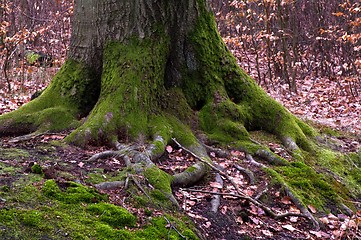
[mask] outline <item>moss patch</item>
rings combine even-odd
[[[9,190],[0,193],[1,198],[6,199],[6,206],[0,210],[0,239],[70,239],[165,239],[169,236],[173,239],[182,239],[176,232],[166,227],[167,223],[164,218],[160,217],[153,218],[140,229],[134,228],[137,220],[137,218],[125,209],[105,202],[106,197],[96,192],[92,189],[75,183],[71,183],[61,188],[52,180],[46,181],[41,188],[33,186],[33,183],[39,186],[39,177],[34,178],[29,176],[18,181]],[[167,215],[167,217],[176,225],[178,230],[189,239],[198,239],[195,235],[183,221],[177,220],[177,218]]]

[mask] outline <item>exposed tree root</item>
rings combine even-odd
[[[125,185],[126,181],[115,181],[111,182],[103,182],[95,185],[96,188],[100,190],[111,190],[123,187],[125,188]]]
[[[23,135],[16,137],[15,137],[8,141],[11,143],[17,143],[25,141],[30,141],[28,140],[34,139],[43,135],[47,133],[47,131],[45,132],[40,132],[42,133],[34,132],[29,134]]]
[[[212,196],[211,205],[211,211],[215,213],[217,213],[218,209],[220,205],[221,199],[221,195],[214,195]],[[220,185],[223,189],[224,185],[223,179],[222,179],[220,174],[218,173],[216,173],[215,181],[220,184]],[[218,192],[219,192],[218,188],[213,191]]]
[[[229,152],[221,149],[217,148],[204,144],[203,145],[206,149],[208,154],[214,153],[216,157],[221,158],[227,158],[229,156]]]
[[[273,165],[285,166],[289,164],[286,160],[282,158],[270,151],[265,149],[260,148],[255,152],[255,156],[261,157],[263,159],[268,160],[266,161]]]
[[[236,164],[236,165],[233,166],[237,169],[237,170],[241,172],[241,174],[247,177],[248,179],[248,184],[250,185],[254,185],[255,183],[255,177],[253,173],[253,172],[248,169],[246,169]]]

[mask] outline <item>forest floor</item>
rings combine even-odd
[[[201,235],[206,239],[245,239],[246,235],[250,239],[356,239],[361,236],[361,211],[352,216],[347,216],[343,214],[328,214],[319,212],[309,204],[308,209],[323,223],[321,230],[315,232],[310,221],[300,217],[288,217],[276,220],[270,217],[260,208],[243,200],[233,196],[236,192],[233,185],[225,181],[223,186],[214,181],[216,172],[212,172],[207,178],[190,188],[181,188],[173,189],[173,193],[179,204],[182,212],[192,219]],[[29,209],[29,202],[18,199],[13,202],[6,202],[6,198],[12,199],[7,195],[15,192],[19,182],[26,182],[25,179],[34,174],[31,167],[38,163],[43,169],[42,180],[30,184],[41,187],[47,179],[54,179],[60,186],[69,181],[74,181],[86,186],[95,187],[96,183],[110,181],[117,177],[125,166],[123,162],[119,161],[115,158],[104,159],[92,162],[86,161],[94,154],[105,150],[104,148],[92,147],[85,149],[58,144],[57,141],[62,140],[67,133],[45,134],[34,136],[23,141],[12,138],[2,138],[0,149],[0,187],[9,186],[10,191],[4,191],[0,197],[0,209],[7,208],[13,204],[22,209]],[[232,178],[240,189],[247,195],[260,200],[275,212],[280,213],[291,212],[300,213],[300,211],[286,194],[276,185],[271,184],[271,180],[264,171],[247,161],[243,152],[237,151],[230,151],[228,157],[218,158],[215,153],[211,153],[213,161],[224,168],[224,172]],[[153,218],[159,216],[165,216],[162,210],[136,206],[128,200],[131,199],[130,193],[123,186],[116,189],[99,191],[109,196],[109,202],[125,208],[137,217],[137,228],[141,228]],[[172,174],[185,170],[188,166],[194,163],[195,159],[183,150],[168,145],[165,153],[156,163],[160,169]],[[355,142],[360,146],[361,142],[353,138],[339,137],[340,150],[345,152],[356,151]],[[261,142],[269,146],[271,150],[287,159],[291,157],[282,146],[274,142]],[[220,205],[217,212],[212,212],[210,202],[214,196],[212,192],[221,191],[224,195],[221,199]],[[240,168],[247,169],[254,174],[254,179],[243,172]],[[6,232],[6,228],[0,230]],[[58,239],[69,239],[62,237]]]
[[[279,220],[273,219],[266,215],[263,210],[231,195],[235,192],[233,185],[226,183],[222,188],[214,180],[214,173],[193,188],[174,189],[174,194],[181,207],[182,211],[194,221],[201,234],[207,239],[240,239],[246,235],[254,239],[350,239],[360,237],[361,211],[353,216],[320,213],[312,206],[308,206],[309,210],[318,217],[324,225],[320,231],[313,231],[311,224],[307,219],[296,217],[289,217]],[[48,159],[41,162],[44,172],[44,179],[54,179],[58,182],[76,181],[89,186],[94,186],[94,179],[95,173],[102,180],[106,181],[115,176],[125,166],[114,158],[93,162],[85,161],[94,154],[103,151],[103,148],[95,148],[81,149],[71,146],[65,147],[52,145],[53,140],[61,140],[67,133],[53,134],[52,133],[32,137],[26,141],[11,142],[11,138],[0,138],[0,163],[14,167],[16,171],[7,172],[0,168],[0,184],[9,186],[23,176],[31,174],[29,168],[36,163],[46,155]],[[287,85],[276,81],[267,86],[263,86],[268,93],[300,118],[331,127],[331,129],[340,130],[345,133],[337,136],[338,150],[345,152],[357,152],[361,145],[361,95],[351,94],[349,90],[350,83],[346,80],[336,82],[325,78],[321,79],[309,77],[298,82],[298,93],[289,93]],[[219,158],[212,154],[213,161],[224,168],[226,173],[234,179],[239,187],[249,196],[260,198],[264,195],[269,196],[265,201],[270,208],[276,212],[300,212],[288,197],[277,188],[271,184],[270,179],[262,170],[247,161],[243,152],[231,151],[226,158]],[[58,68],[47,68],[29,67],[23,74],[25,80],[12,82],[12,92],[7,92],[5,87],[0,89],[0,114],[14,110],[29,101],[32,94],[45,87]],[[195,160],[181,149],[168,146],[165,154],[157,164],[162,170],[173,174],[183,170]],[[110,202],[124,207],[137,216],[139,225],[146,223],[152,217],[145,213],[144,209],[135,208],[127,202],[128,197],[127,192],[120,188],[116,190],[100,190],[109,195]],[[214,196],[209,192],[221,191],[226,194],[222,197],[218,212],[214,213],[210,209],[210,202]],[[277,142],[267,142],[268,147],[277,154],[286,158],[290,158],[286,150]],[[22,150],[28,153],[24,156],[16,159],[7,159],[5,152],[14,149]],[[254,173],[255,180],[252,184],[245,174],[237,170],[237,166],[248,169]],[[162,216],[162,211],[153,209],[153,216]],[[0,209],[6,206],[0,195]]]

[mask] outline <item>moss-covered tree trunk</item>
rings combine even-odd
[[[45,92],[38,98],[17,111],[1,117],[2,124],[0,128],[1,135],[24,133],[39,130],[57,130],[78,127],[66,140],[81,145],[92,143],[105,143],[114,144],[119,141],[151,138],[156,134],[168,139],[179,131],[180,124],[207,132],[212,139],[223,142],[247,140],[248,130],[263,129],[276,134],[286,142],[290,148],[295,148],[293,141],[307,147],[303,131],[305,127],[276,102],[272,100],[238,67],[234,58],[229,52],[218,34],[213,16],[205,1],[200,0],[168,1],[142,1],[79,0],[75,4],[73,24],[73,31],[68,59]],[[195,140],[188,136],[182,141],[188,141],[187,146]]]
[[[285,161],[250,139],[249,131],[262,130],[276,135],[294,156],[297,161],[303,161],[303,150],[314,152],[314,146],[307,138],[315,135],[314,131],[271,98],[237,65],[236,61],[224,44],[217,30],[214,17],[205,0],[76,0],[75,4],[73,24],[73,31],[68,59],[41,96],[15,111],[0,117],[0,135],[16,135],[39,131],[72,129],[71,134],[66,138],[67,142],[83,146],[90,144],[108,144],[119,150],[119,154],[126,157],[134,168],[149,176],[163,174],[154,168],[153,160],[163,153],[165,146],[174,138],[203,161],[211,162],[201,141],[233,146],[252,154],[287,165]],[[201,161],[186,171],[171,177],[163,176],[162,181],[156,180],[153,184],[170,194],[170,188],[163,186],[165,182],[181,185],[191,184],[203,177],[208,168],[207,164]]]

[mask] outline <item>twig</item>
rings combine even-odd
[[[193,189],[180,188],[182,189],[179,189],[184,191],[191,192],[196,192],[209,194],[216,195],[229,196],[238,198],[243,199],[249,201],[253,203],[257,206],[261,208],[268,214],[275,219],[281,219],[287,217],[294,216],[307,218],[309,217],[304,214],[296,213],[292,212],[288,212],[281,214],[277,214],[272,211],[272,210],[260,203],[256,201],[256,203],[249,200],[253,199],[247,196],[238,194],[230,193],[225,193],[208,191]]]
[[[140,190],[152,201],[151,197],[148,195],[139,182],[135,179],[134,175],[129,175],[130,177]]]
[[[171,229],[175,230],[182,239],[188,239],[183,235],[182,235],[172,223],[164,216],[163,216],[165,220],[166,220],[170,227],[169,231],[168,232],[168,240],[169,238],[170,240],[169,235]]]
[[[253,198],[257,200],[260,199],[263,194],[269,190],[268,186],[266,185],[265,189],[259,192],[259,193]]]

